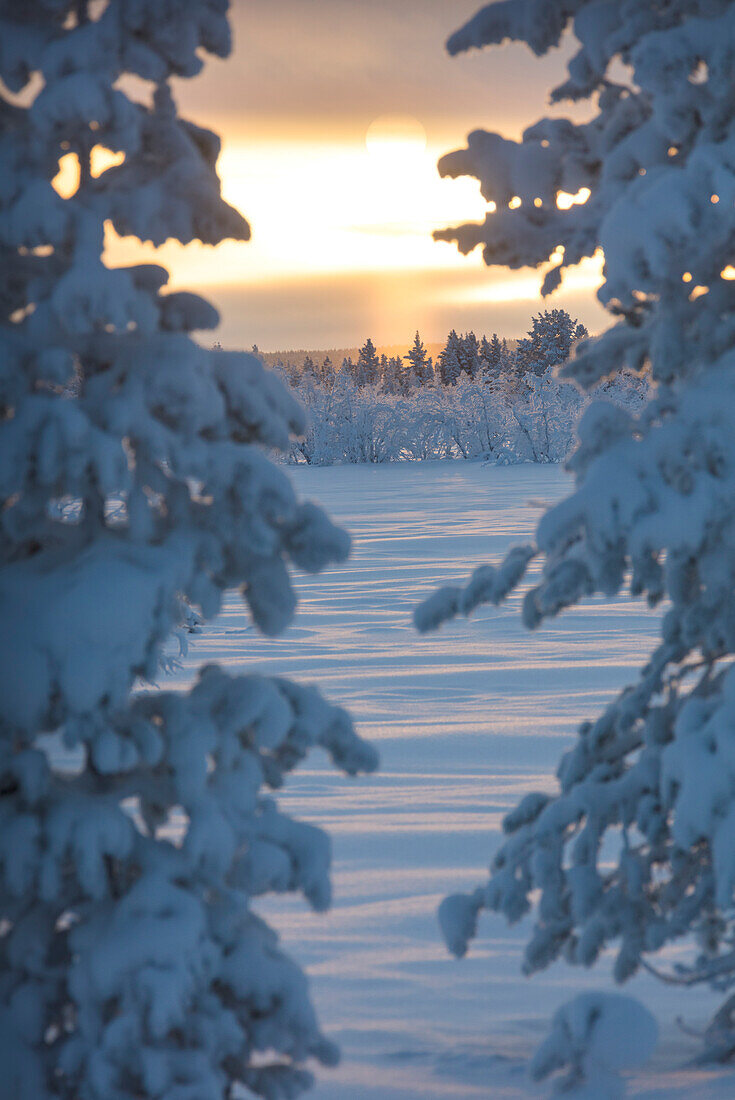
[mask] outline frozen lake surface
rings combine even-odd
[[[458,962],[447,954],[439,934],[435,910],[444,894],[480,885],[500,836],[500,819],[526,791],[552,787],[554,767],[581,719],[593,717],[613,691],[630,681],[655,640],[657,620],[638,601],[597,599],[530,634],[521,627],[518,595],[501,609],[488,609],[428,636],[418,636],[410,621],[414,605],[441,584],[463,580],[477,564],[499,559],[509,546],[532,535],[542,507],[567,491],[567,476],[557,467],[529,466],[498,468],[456,462],[297,469],[291,472],[301,495],[320,501],[354,536],[351,561],[317,577],[298,578],[299,610],[293,627],[278,640],[263,640],[249,625],[241,600],[233,594],[218,619],[197,639],[186,668],[207,660],[316,683],[331,700],[349,707],[362,733],[376,743],[383,759],[379,774],[350,781],[314,757],[278,797],[283,808],[330,831],[334,854],[334,906],[328,914],[314,915],[300,899],[275,899],[260,907],[280,930],[284,944],[308,970],[322,1027],[343,1048],[341,1066],[320,1072],[313,1100],[411,1100],[545,1096],[551,1090],[530,1084],[525,1067],[556,1007],[580,990],[613,988],[605,965],[587,972],[558,965],[527,980],[519,970],[525,930],[485,914],[469,957]],[[674,991],[641,975],[624,988],[654,1011],[663,1032],[651,1067],[631,1079],[630,1094],[652,1098],[695,1096],[701,1100],[735,1095],[735,1074],[686,1069],[699,1044],[674,1028],[677,1014],[700,1026],[719,1001],[709,991]]]

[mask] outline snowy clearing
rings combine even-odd
[[[633,679],[656,636],[657,618],[636,601],[594,599],[531,635],[520,626],[518,594],[501,610],[486,609],[433,635],[419,637],[410,622],[414,606],[440,584],[463,580],[475,565],[498,559],[509,546],[531,534],[542,506],[562,496],[568,476],[557,467],[528,465],[495,469],[471,463],[429,463],[296,469],[291,472],[297,491],[322,503],[354,536],[353,554],[346,564],[298,581],[300,606],[295,623],[279,640],[265,640],[250,627],[241,599],[231,594],[221,615],[196,641],[178,681],[182,683],[200,663],[215,659],[232,670],[252,669],[318,684],[330,700],[349,707],[361,733],[376,743],[383,759],[379,774],[350,781],[326,767],[306,767],[278,797],[283,809],[329,830],[334,848],[334,907],[328,914],[311,914],[301,899],[270,899],[260,906],[281,932],[284,944],[308,970],[322,1027],[342,1048],[342,1063],[336,1070],[320,1070],[314,1100],[426,1100],[433,1098],[546,1096],[550,1087],[531,1084],[525,1069],[555,1010],[578,991],[614,988],[604,964],[589,972],[558,965],[527,980],[519,973],[524,928],[509,929],[500,917],[484,915],[470,955],[460,962],[449,957],[439,935],[435,908],[446,893],[476,887],[499,839],[501,816],[528,790],[549,787],[555,763],[581,719],[594,716],[612,691]],[[694,1095],[705,1100],[733,1095],[733,1072],[687,1069],[701,1046],[674,1027],[677,1014],[693,1026],[704,1026],[719,999],[703,989],[675,991],[643,975],[623,987],[656,1015],[662,1036],[650,1067],[630,1076],[630,1093],[650,1100]]]

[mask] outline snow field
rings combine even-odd
[[[498,610],[488,609],[422,637],[410,621],[414,606],[440,584],[464,581],[474,566],[499,559],[508,547],[531,536],[542,506],[563,496],[568,476],[557,467],[532,465],[496,468],[470,463],[442,462],[377,466],[301,467],[290,472],[299,493],[319,501],[354,537],[351,559],[319,576],[298,578],[299,608],[294,625],[280,638],[264,640],[250,625],[240,597],[230,593],[220,617],[195,640],[181,680],[199,663],[217,659],[231,671],[254,670],[319,684],[328,700],[349,707],[361,733],[377,744],[382,760],[378,774],[351,780],[318,765],[299,770],[278,797],[283,810],[328,830],[334,847],[334,906],[327,914],[311,914],[301,899],[270,898],[258,906],[279,929],[285,946],[308,971],[321,1025],[342,1047],[342,1063],[335,1070],[320,1070],[314,1100],[413,1100],[546,1096],[550,1087],[531,1084],[526,1067],[558,1007],[579,991],[613,989],[606,964],[587,972],[558,965],[527,980],[520,972],[525,927],[508,928],[500,917],[485,914],[466,960],[451,959],[440,937],[435,910],[444,895],[480,883],[500,836],[501,818],[527,790],[550,789],[561,749],[572,742],[576,723],[595,714],[613,691],[632,679],[656,636],[657,618],[636,601],[594,599],[530,634],[520,625],[519,594]],[[735,1091],[731,1074],[681,1068],[700,1046],[674,1029],[675,1016],[702,1025],[718,1000],[704,989],[678,992],[641,975],[623,988],[653,1010],[662,1030],[652,1065],[632,1076],[631,1094],[658,1100],[669,1097],[721,1098]]]

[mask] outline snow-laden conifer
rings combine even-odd
[[[518,341],[515,350],[515,363],[517,371],[522,374],[532,371],[540,376],[550,367],[557,366],[567,361],[575,344],[589,335],[584,325],[577,321],[564,309],[543,310],[533,317],[531,327],[526,337]]]
[[[408,361],[408,371],[411,384],[416,385],[428,385],[434,380],[434,372],[432,362],[422,341],[418,331],[416,331],[413,344],[404,358]]]
[[[448,336],[444,347],[437,358],[437,373],[442,384],[447,385],[456,383],[461,371],[461,365],[459,355],[461,344],[460,338],[456,330],[452,329]]]
[[[359,385],[372,385],[379,381],[380,375],[380,360],[372,340],[368,338],[365,343],[360,349],[356,366],[356,379]]]
[[[346,714],[311,689],[276,679],[205,668],[190,691],[151,691],[166,638],[197,609],[207,619],[218,611],[224,589],[239,587],[256,627],[270,635],[283,630],[295,610],[288,567],[315,571],[346,556],[349,541],[315,505],[298,501],[286,476],[266,459],[262,447],[284,449],[304,424],[298,404],[254,356],[200,348],[188,334],[218,323],[213,307],[192,293],[163,293],[168,272],[153,263],[111,268],[102,259],[104,227],[151,242],[248,238],[246,221],[222,200],[215,166],[220,146],[215,134],[178,118],[168,81],[197,74],[204,51],[225,57],[230,47],[226,0],[184,2],[28,0],[3,5],[0,23],[0,301],[0,449],[0,593],[5,641],[0,680],[0,1092],[17,1100],[220,1097],[241,1085],[251,1095],[292,1096],[310,1081],[306,1060],[334,1061],[335,1050],[319,1031],[303,976],[252,904],[271,891],[301,891],[317,910],[329,904],[329,841],[323,833],[281,814],[271,794],[314,745],[350,774],[375,766],[374,752],[357,737]],[[74,159],[79,187],[64,200],[51,185],[64,155]],[[122,163],[96,173],[97,147],[124,156]]]
[[[602,249],[606,260],[600,298],[616,321],[599,339],[583,341],[562,373],[587,388],[624,369],[650,368],[657,387],[637,415],[598,400],[588,407],[579,426],[579,445],[569,464],[576,481],[574,492],[545,515],[525,559],[539,557],[544,571],[524,597],[524,619],[530,628],[595,593],[614,594],[624,589],[662,609],[661,640],[634,682],[580,728],[576,742],[561,760],[554,794],[529,794],[504,821],[505,841],[495,857],[489,883],[444,911],[450,947],[463,953],[480,909],[494,909],[517,921],[534,904],[535,924],[525,957],[530,972],[561,956],[588,966],[614,944],[616,978],[624,980],[645,964],[684,986],[702,981],[726,991],[735,983],[735,562],[735,284],[735,117],[731,78],[735,60],[735,6],[727,0],[508,0],[488,5],[448,40],[450,53],[511,40],[525,40],[538,55],[549,51],[569,27],[579,41],[566,80],[552,92],[552,100],[591,100],[589,122],[548,117],[527,128],[520,143],[480,131],[439,163],[444,175],[474,175],[497,208],[480,226],[466,225],[441,232],[466,252],[480,244],[488,264],[544,266],[554,256],[543,283],[546,292],[558,285],[563,270]],[[469,586],[418,618],[424,627],[508,594],[507,565],[487,568]],[[731,992],[706,1037],[709,1053],[722,1058],[735,1052],[735,997]],[[656,953],[687,936],[698,945],[673,970],[656,961]]]
[[[381,360],[381,382],[383,393],[394,395],[405,393],[408,388],[408,373],[400,356],[387,357],[383,356]],[[384,365],[382,359],[386,359]]]
[[[460,348],[460,361],[462,370],[472,379],[478,376],[480,372],[480,345],[474,332],[471,331],[462,338]]]

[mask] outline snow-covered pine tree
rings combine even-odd
[[[372,340],[368,338],[365,343],[360,349],[356,366],[356,379],[359,386],[373,385],[378,382],[380,375],[380,369],[379,358]]]
[[[307,380],[311,379],[313,382],[317,377],[317,368],[311,355],[307,354],[304,358],[301,368],[300,374],[302,379]]]
[[[261,447],[283,449],[304,424],[301,411],[279,382],[251,355],[201,348],[187,334],[218,323],[211,305],[191,293],[161,294],[168,272],[153,264],[110,269],[101,259],[104,225],[151,242],[248,238],[248,224],[220,196],[217,135],[178,118],[168,81],[197,74],[204,51],[226,57],[230,47],[226,0],[173,3],[10,0],[0,17],[0,303],[0,472],[0,601],[7,644],[0,665],[0,1060],[3,1095],[19,1100],[222,1097],[241,1084],[251,1095],[292,1096],[310,1082],[306,1059],[334,1060],[334,1047],[320,1034],[302,971],[279,949],[276,935],[252,908],[253,899],[269,891],[302,891],[317,910],[329,904],[329,844],[325,835],[284,815],[270,795],[313,746],[320,745],[349,774],[375,766],[375,753],[357,737],[346,714],[309,689],[282,680],[205,668],[189,691],[137,690],[155,677],[164,642],[194,606],[207,619],[219,610],[223,589],[239,587],[257,628],[271,635],[283,629],[295,610],[288,565],[312,572],[346,556],[349,540],[312,504],[299,502],[285,476],[265,458]],[[65,200],[51,186],[62,155],[78,161],[79,188]],[[122,163],[96,176],[90,160],[96,145],[125,155]],[[152,87],[151,99],[137,103],[127,92]]]
[[[406,366],[402,357],[398,355],[391,358],[389,362],[389,367],[391,375],[395,379],[396,393],[405,396],[409,391],[413,382],[410,370]],[[427,366],[429,371],[431,371],[431,360],[429,359]]]
[[[437,364],[440,381],[444,385],[455,384],[461,372],[461,365],[460,358],[461,344],[460,337],[453,328],[448,336],[444,347],[438,357]]]
[[[602,248],[606,261],[599,297],[617,320],[600,338],[583,342],[562,373],[587,388],[625,368],[650,369],[658,387],[637,416],[598,400],[586,410],[579,428],[579,446],[569,464],[577,482],[573,494],[542,517],[535,545],[515,548],[499,568],[480,568],[467,588],[442,590],[416,613],[424,630],[487,601],[497,603],[516,587],[533,557],[542,557],[543,573],[524,598],[524,620],[531,628],[595,592],[614,594],[625,587],[654,606],[666,601],[659,644],[636,681],[579,730],[578,739],[560,762],[556,794],[530,794],[504,819],[505,841],[494,859],[490,881],[473,894],[447,900],[441,914],[450,947],[463,954],[483,907],[517,920],[535,903],[536,924],[525,957],[530,972],[560,956],[588,966],[611,944],[617,945],[616,978],[625,980],[670,942],[690,936],[699,947],[665,979],[687,986],[701,981],[727,991],[735,984],[735,668],[735,281],[735,125],[731,80],[735,57],[735,6],[727,0],[609,0],[513,0],[488,5],[448,40],[450,52],[521,39],[541,56],[571,27],[580,44],[565,81],[552,92],[552,100],[590,100],[591,119],[584,124],[546,118],[526,130],[520,143],[480,131],[439,163],[443,175],[473,175],[498,208],[482,225],[464,225],[439,233],[466,252],[480,245],[489,264],[542,266],[561,243],[564,263],[547,271],[542,289],[558,287],[563,269]],[[731,992],[705,1036],[710,1057],[730,1057],[735,1051],[735,996]],[[584,188],[589,198],[561,210],[556,201],[560,190],[577,194]],[[524,200],[517,210],[507,206],[515,194]]]
[[[290,386],[294,387],[298,387],[301,377],[301,369],[297,362],[292,361],[289,356],[286,363],[281,365],[282,371]]]
[[[409,364],[408,372],[413,378],[415,385],[424,385],[433,382],[434,373],[431,360],[417,330],[415,336],[413,344],[405,357]]]
[[[385,366],[381,362],[382,380],[382,388],[384,393],[395,395],[404,392],[404,371],[402,361],[400,357],[392,357],[388,358],[384,356],[381,358],[385,360]]]
[[[320,370],[320,380],[329,390],[334,384],[336,374],[334,365],[329,355],[327,355],[323,361]]]
[[[377,380],[385,390],[385,384],[386,376],[388,373],[388,356],[383,352],[379,357],[378,364],[378,376]]]
[[[550,367],[558,366],[569,359],[573,345],[588,336],[587,329],[564,309],[544,310],[533,318],[527,336],[518,341],[515,351],[515,357],[518,371],[522,374],[531,371],[537,374],[542,374]]]
[[[465,345],[465,336],[458,336],[456,350],[457,357],[460,368],[460,372],[467,373],[466,366],[467,361]]]
[[[461,366],[457,351],[454,348],[450,347],[441,354],[440,373],[440,377],[443,385],[447,386],[456,384],[462,372]]]
[[[490,342],[484,334],[480,342],[479,350],[481,370],[486,379],[497,378],[501,375],[504,356],[503,346],[497,334],[493,333]]]
[[[480,345],[473,330],[463,336],[460,343],[461,349],[460,361],[461,369],[472,379],[476,378],[480,372]]]
[[[488,365],[492,365],[496,359],[496,354],[495,347],[500,348],[500,341],[497,333],[492,333],[494,334],[489,342],[485,333],[480,340],[479,350],[480,358]]]

